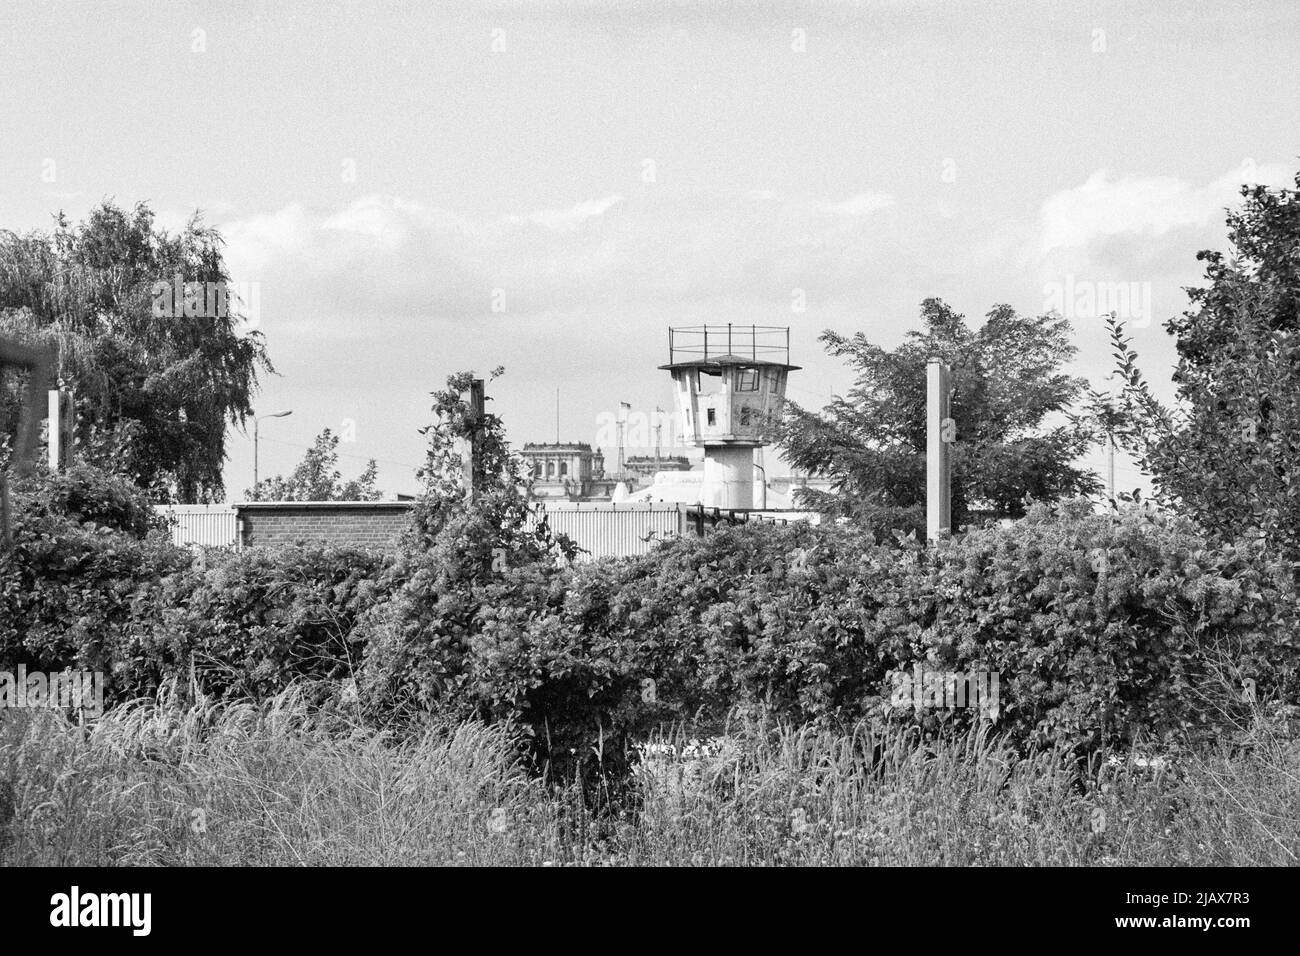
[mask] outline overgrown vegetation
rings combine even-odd
[[[120,642],[158,609],[151,597],[165,579],[189,567],[190,554],[172,546],[156,522],[151,504],[131,482],[83,464],[54,476],[42,471],[15,484],[13,550],[0,549],[0,669],[11,670],[19,663],[48,672],[68,667],[117,673],[136,664],[122,656]]]
[[[168,698],[117,708],[92,726],[79,727],[51,713],[9,715],[0,721],[0,863],[19,865],[616,865],[1293,865],[1300,850],[1300,748],[1261,724],[1236,752],[1215,751],[1157,770],[1129,756],[1080,764],[1060,748],[1025,754],[983,731],[950,732],[922,747],[912,731],[864,722],[838,729],[736,722],[724,737],[698,747],[676,734],[650,740],[631,798],[617,810],[594,802],[574,787],[553,788],[528,772],[520,737],[507,725],[429,723],[402,740],[359,725],[346,706],[311,707],[319,695],[295,687],[262,704],[197,702],[185,707]]]
[[[749,526],[666,542],[651,553],[627,560],[570,565],[523,523],[523,512],[505,496],[431,515],[411,536],[429,543],[391,558],[352,549],[309,547],[192,557],[163,540],[122,485],[84,468],[45,482],[47,497],[25,490],[15,530],[16,550],[0,559],[0,666],[103,669],[114,701],[153,693],[170,678],[193,694],[262,700],[300,679],[353,680],[366,719],[382,725],[432,711],[452,720],[483,719],[517,724],[530,739],[535,767],[565,776],[591,772],[590,753],[607,753],[606,775],[626,774],[632,744],[666,723],[716,730],[734,711],[827,727],[891,713],[933,734],[941,724],[979,724],[977,708],[898,708],[890,701],[902,671],[999,675],[998,730],[1020,747],[1056,745],[1084,753],[1141,740],[1168,746],[1216,738],[1242,711],[1241,689],[1250,685],[1259,698],[1295,699],[1299,656],[1293,576],[1261,543],[1208,540],[1187,521],[1144,510],[1098,516],[1085,504],[1037,507],[1014,526],[989,525],[931,550],[904,536],[884,541],[854,526]],[[1238,690],[1212,699],[1200,689],[1213,676]]]

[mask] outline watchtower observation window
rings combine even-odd
[[[723,387],[723,382],[721,370],[700,369],[698,380],[698,395],[712,395],[720,393]]]

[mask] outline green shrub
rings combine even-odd
[[[235,552],[210,552],[202,561],[165,579],[155,593],[156,611],[139,621],[119,649],[119,683],[138,695],[151,694],[169,675],[196,681],[205,693],[219,697],[265,699],[298,679],[345,679],[355,677],[362,654],[352,630],[359,615],[384,598],[385,567],[391,559],[378,552],[336,546],[314,545]]]
[[[1166,740],[1217,736],[1245,708],[1251,681],[1257,694],[1293,698],[1297,689],[1297,663],[1300,659],[1294,583],[1287,564],[1266,552],[1260,543],[1209,540],[1189,521],[1138,508],[1115,516],[1093,514],[1083,503],[1052,508],[1039,506],[1010,528],[986,527],[946,543],[932,587],[940,598],[934,619],[911,647],[911,655],[955,672],[983,668],[1000,674],[1001,724],[1022,739],[1090,747],[1140,736]]]
[[[16,484],[17,509],[29,518],[62,517],[123,532],[137,538],[145,538],[151,531],[165,527],[164,521],[155,513],[151,499],[126,478],[84,463],[76,463],[65,470],[53,473],[42,470]]]
[[[661,723],[719,724],[735,708],[769,713],[792,722],[835,723],[875,715],[918,724],[927,731],[979,721],[979,708],[894,706],[898,675],[918,665],[933,672],[998,674],[997,727],[1024,744],[1058,743],[1081,750],[1143,738],[1214,736],[1246,702],[1237,694],[1246,680],[1255,680],[1260,695],[1288,697],[1297,689],[1296,599],[1287,567],[1254,544],[1211,542],[1183,521],[1140,511],[1107,517],[1077,504],[1037,508],[1011,527],[988,526],[929,550],[911,538],[882,542],[849,527],[750,526],[670,541],[646,556],[568,568],[532,563],[490,575],[484,567],[461,590],[449,589],[442,559],[410,577],[394,601],[376,611],[383,635],[368,648],[367,665],[402,660],[402,682],[416,699],[468,714],[523,722],[546,760],[622,760],[631,742]],[[396,685],[372,679],[368,685],[372,706]],[[1222,689],[1224,660],[1237,689]]]
[[[478,616],[486,599],[482,589],[509,567],[538,569],[539,574],[559,570],[547,528],[543,525],[531,532],[523,529],[524,512],[503,517],[503,508],[483,506],[441,514],[432,529],[417,517],[410,541],[386,572],[382,588],[392,596],[358,621],[358,640],[365,644],[364,682],[372,711],[387,714],[413,706],[422,709],[448,704],[449,691],[457,689],[472,639],[481,626]]]
[[[49,672],[67,667],[111,672],[120,662],[114,642],[143,616],[152,615],[157,607],[156,592],[165,577],[189,565],[190,554],[173,546],[155,522],[149,501],[128,482],[84,464],[59,474],[40,473],[15,485],[12,550],[0,551],[0,668],[11,669],[20,663]]]
[[[356,617],[384,597],[386,557],[370,551],[324,546],[238,552],[208,551],[201,559],[171,544],[147,497],[127,481],[82,464],[58,474],[40,474],[18,485],[14,498],[14,549],[0,554],[0,669],[12,670],[17,664],[48,671],[71,667],[105,672],[107,701],[152,694],[170,677],[197,682],[210,695],[263,698],[298,678],[352,677],[362,655],[352,632]]]
[[[385,582],[392,592],[391,600],[376,607],[358,623],[358,636],[365,643],[364,696],[372,716],[388,717],[430,708],[466,711],[479,710],[483,702],[462,692],[467,663],[475,653],[471,642],[482,626],[478,614],[485,609],[483,587],[511,568],[535,568],[542,576],[556,572],[562,562],[573,559],[578,549],[565,536],[552,533],[544,516],[528,527],[537,507],[528,497],[529,479],[521,459],[510,452],[501,418],[489,412],[479,413],[462,398],[476,380],[470,371],[449,376],[446,388],[433,393],[436,422],[421,431],[430,436],[425,466],[418,472],[425,486],[414,506],[402,549]],[[475,450],[471,466],[473,494],[467,501],[464,486],[466,473],[462,442],[471,439]]]
[[[647,556],[568,567],[533,560],[492,574],[481,560],[467,588],[449,587],[447,561],[430,554],[392,601],[372,612],[367,658],[367,697],[380,710],[396,696],[466,715],[515,720],[527,726],[543,758],[563,765],[596,753],[607,765],[624,763],[631,742],[664,722],[721,723],[737,707],[812,718],[851,717],[898,662],[882,653],[881,629],[910,626],[896,605],[900,593],[920,585],[915,571],[923,552],[914,544],[882,543],[851,530],[795,525],[721,530],[704,538],[672,539]]]
[[[662,724],[720,725],[735,708],[802,717],[830,717],[859,712],[861,699],[882,680],[893,662],[880,656],[875,616],[886,608],[876,596],[878,582],[916,562],[917,552],[883,544],[849,531],[796,526],[724,529],[705,537],[672,540],[650,554],[623,561],[599,562],[548,575],[525,568],[484,586],[478,631],[455,690],[479,705],[481,714],[517,719],[529,725],[551,759],[597,747],[607,761],[619,762],[631,743]]]
[[[15,549],[0,557],[0,665],[105,670],[110,698],[150,694],[171,677],[216,696],[266,698],[294,681],[356,677],[366,714],[381,720],[414,708],[519,723],[551,767],[625,769],[632,744],[666,723],[714,729],[738,711],[820,726],[883,717],[930,731],[979,722],[979,709],[899,706],[892,700],[900,675],[920,665],[931,672],[998,675],[996,727],[1023,745],[1060,745],[1084,751],[1141,738],[1164,742],[1220,736],[1256,697],[1293,701],[1298,687],[1297,603],[1291,568],[1257,543],[1209,539],[1186,521],[1141,510],[1098,516],[1084,503],[1035,508],[1014,525],[981,527],[931,549],[901,535],[884,541],[854,526],[754,525],[675,539],[638,558],[568,566],[548,529],[526,530],[517,497],[490,491],[473,507],[433,510],[399,556],[325,546],[210,554],[198,562],[154,529],[147,501],[119,480],[84,468],[25,482],[15,496]]]

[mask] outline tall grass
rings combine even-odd
[[[263,704],[181,704],[167,697],[115,708],[91,725],[79,726],[58,714],[11,711],[0,716],[0,863],[29,865],[604,864],[663,865],[941,865],[1294,864],[1300,851],[1300,750],[1295,739],[1259,726],[1242,747],[1180,756],[1172,768],[1154,770],[1132,758],[1081,764],[1062,751],[1018,755],[1004,740],[980,730],[923,742],[904,728],[861,725],[841,730],[746,723],[699,747],[677,731],[647,742],[632,799],[594,810],[577,789],[549,785],[528,772],[518,737],[509,727],[435,722],[402,736],[354,725],[336,711],[313,709],[295,688]]]
[[[136,703],[112,709],[88,729],[51,713],[11,714],[0,723],[0,823],[0,860],[35,865],[127,865],[506,864],[541,863],[553,842],[550,807],[539,784],[528,776],[507,729],[471,723],[448,727],[433,726],[406,739],[355,727],[336,716],[311,715],[299,690],[286,691],[263,706],[198,704],[184,709],[165,701]],[[495,812],[497,833],[486,830]]]

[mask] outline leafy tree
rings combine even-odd
[[[1110,322],[1116,361],[1133,423],[1123,436],[1152,478],[1158,499],[1198,519],[1206,527],[1230,535],[1259,534],[1292,555],[1300,554],[1300,319],[1300,190],[1243,186],[1244,205],[1226,217],[1232,254],[1201,250],[1197,259],[1206,263],[1204,287],[1188,289],[1190,308],[1164,325],[1176,337],[1179,360],[1173,376],[1178,402],[1170,409],[1153,397],[1121,322]]]
[[[287,479],[279,475],[261,481],[244,493],[247,501],[368,501],[380,499],[381,494],[376,488],[377,469],[375,460],[371,459],[360,476],[352,481],[343,482],[337,466],[339,437],[326,428],[316,438],[312,447]]]
[[[471,699],[463,692],[471,678],[464,667],[472,656],[483,605],[483,586],[515,573],[549,581],[578,551],[567,537],[552,533],[539,506],[529,500],[529,480],[522,460],[508,449],[503,420],[489,411],[477,417],[462,396],[472,386],[473,372],[450,375],[445,389],[433,393],[436,422],[421,431],[430,438],[426,462],[420,474],[425,486],[413,509],[411,527],[384,583],[393,592],[390,600],[365,617],[359,630],[367,648],[362,683],[366,698],[378,711],[400,711],[408,707],[454,706]],[[474,495],[468,498],[464,484],[464,442],[474,440]],[[490,376],[494,379],[504,371],[498,367]]]
[[[126,475],[159,498],[180,501],[218,500],[223,496],[222,472],[227,424],[242,425],[249,414],[259,371],[272,371],[259,332],[239,333],[240,302],[230,295],[220,233],[195,218],[176,236],[155,228],[151,209],[141,202],[129,213],[106,201],[75,227],[60,213],[53,232],[22,235],[0,230],[0,333],[34,344],[59,346],[58,376],[76,395],[78,456]],[[181,302],[158,290],[175,288],[181,282]]]
[[[1064,414],[1084,389],[1084,381],[1061,371],[1074,354],[1068,320],[1054,316],[1026,317],[1005,305],[995,306],[977,332],[941,300],[930,298],[922,303],[923,330],[910,332],[904,344],[889,352],[859,333],[849,338],[829,330],[820,337],[832,355],[846,359],[858,375],[852,389],[818,413],[789,402],[780,445],[793,466],[833,479],[831,493],[801,490],[801,501],[826,512],[854,516],[887,528],[918,529],[924,527],[927,363],[932,356],[943,359],[952,369],[952,517],[955,528],[966,524],[977,512],[992,517],[1023,516],[1028,500],[1046,501],[1099,491],[1097,476],[1072,464],[1096,437],[1093,428]],[[1048,418],[1060,413],[1063,423],[1049,426]]]
[[[419,431],[429,440],[425,463],[418,474],[424,485],[414,511],[414,538],[411,543],[416,549],[432,546],[446,526],[470,514],[478,515],[491,526],[498,529],[502,542],[521,532],[534,508],[529,497],[531,478],[521,459],[511,451],[505,436],[505,425],[500,417],[487,410],[476,420],[465,397],[475,376],[471,371],[448,376],[446,388],[433,392],[435,422]],[[471,438],[474,442],[473,477],[475,492],[472,502],[466,499],[464,450]],[[550,539],[543,533],[540,555],[549,551]],[[489,382],[505,373],[499,366],[491,372]],[[519,542],[510,542],[512,551]]]

